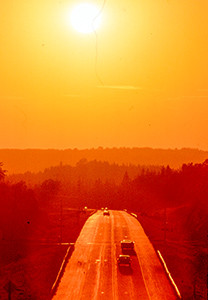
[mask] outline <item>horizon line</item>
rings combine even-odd
[[[142,149],[161,150],[169,150],[173,151],[190,150],[194,150],[208,152],[208,150],[199,148],[190,147],[186,147],[176,148],[178,147],[172,148],[171,147],[165,148],[159,147],[141,146],[142,147],[136,146],[121,146],[113,147],[115,146],[110,147],[98,146],[97,147],[85,148],[79,148],[75,147],[69,148],[46,148],[48,147],[42,148],[33,148],[29,147],[23,148],[15,148],[17,147],[12,148],[10,147],[0,148],[0,152],[2,150],[19,150],[23,151],[28,150],[51,150],[60,151],[75,150],[79,151],[90,150],[112,150],[117,149],[115,150],[124,149],[128,149],[132,150],[137,149]]]

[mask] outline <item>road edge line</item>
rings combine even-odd
[[[176,293],[180,300],[181,299],[182,299],[180,292],[175,282],[170,273],[163,257],[162,256],[162,255],[158,249],[157,252],[160,259],[167,274],[172,285],[173,286]]]
[[[51,289],[51,293],[50,294],[51,298],[50,298],[51,300],[54,295],[56,291],[59,284],[60,280],[62,276],[66,265],[68,261],[68,260],[72,254],[72,253],[74,250],[74,245],[72,242],[71,244],[68,248],[65,255],[60,268],[56,278]]]

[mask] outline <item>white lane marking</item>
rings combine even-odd
[[[117,264],[115,262],[116,256],[116,252],[115,247],[116,247],[115,243],[114,230],[114,217],[112,214],[111,221],[111,255],[112,273],[112,291],[113,299],[111,300],[117,300],[118,298],[118,289],[117,272]]]
[[[147,283],[146,283],[142,267],[140,258],[139,253],[137,249],[137,247],[135,244],[135,248],[136,252],[140,267],[141,273],[143,280],[146,290],[148,298],[151,300],[151,298],[148,288]],[[126,216],[124,215],[125,220],[126,220]],[[126,224],[129,224],[129,222],[126,222]],[[133,226],[133,223],[132,224]]]
[[[162,262],[166,272],[169,277],[170,280],[173,286],[174,287],[179,298],[181,299],[181,295],[178,288],[171,275],[163,258],[159,250],[157,250],[157,251]]]
[[[96,284],[94,288],[92,299],[96,300],[98,297],[98,292],[101,285],[101,275],[102,259],[104,256],[106,244],[106,243],[101,242],[103,243],[100,243],[99,259],[96,260],[97,266],[96,280]],[[103,236],[103,240],[106,241],[107,228],[105,225],[102,229],[102,231],[104,227],[104,233],[102,234]]]
[[[88,256],[87,261],[86,259],[87,265],[87,267],[83,274],[84,276],[83,280],[82,281],[82,285],[81,283],[79,297],[78,299],[81,299],[82,292],[86,278],[86,275],[90,268],[90,263],[88,263],[90,260],[91,255],[93,248],[93,244],[95,243],[93,243],[95,240],[96,235],[97,237],[98,226],[99,228],[98,223],[99,225],[98,219],[97,217],[97,224],[95,232],[93,237],[93,241],[89,247]]]
[[[129,294],[131,300],[132,299],[136,299],[135,296],[135,289],[132,276],[131,275],[130,282],[130,286],[131,286]]]
[[[98,265],[97,263],[96,281],[96,284],[94,288],[92,299],[97,299],[98,293],[100,282],[101,264],[101,259],[98,259],[97,261]],[[100,249],[100,256],[101,258],[102,254],[104,246],[101,246]]]

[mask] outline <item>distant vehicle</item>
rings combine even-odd
[[[103,211],[104,209],[102,206],[101,210]]]
[[[110,214],[108,210],[104,210],[103,213],[104,217],[105,215],[109,216]]]
[[[117,258],[117,262],[119,266],[129,266],[130,268],[131,264],[131,259],[129,255],[124,255],[122,254]]]
[[[120,242],[121,244],[122,251],[123,250],[134,250],[134,241],[129,240],[125,239]]]

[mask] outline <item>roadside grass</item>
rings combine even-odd
[[[205,234],[203,240],[201,237],[204,235],[199,235],[200,239],[192,239],[193,234],[189,234],[194,228],[186,227],[189,209],[185,206],[184,207],[172,208],[167,209],[165,214],[165,210],[158,211],[154,213],[142,215],[138,213],[138,218],[146,233],[156,250],[160,250],[165,260],[171,274],[178,287],[183,299],[186,300],[201,299],[207,299],[207,259],[208,255],[207,240]]]
[[[81,211],[83,210],[64,209],[62,213],[62,220],[60,220],[60,212],[51,211],[49,214],[49,221],[47,226],[42,227],[42,235],[40,229],[29,240],[19,241],[2,241],[0,248],[0,255],[2,258],[0,261],[0,300],[8,299],[8,294],[4,287],[10,281],[17,287],[12,292],[12,299],[23,300],[44,300],[49,299],[51,288],[55,280],[64,257],[68,248],[69,244],[75,242],[87,218],[92,214],[93,210]]]

